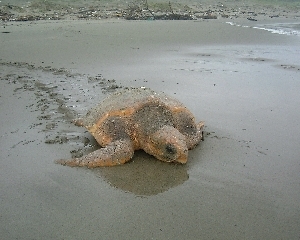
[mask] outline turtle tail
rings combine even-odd
[[[75,158],[67,160],[63,159],[58,160],[54,161],[58,164],[64,165],[72,167],[80,167],[85,166],[89,168],[101,167],[112,166],[123,164],[130,160],[133,156],[134,152],[134,149],[131,141],[129,140],[118,140],[110,144],[103,148],[101,148],[85,156],[79,158]]]

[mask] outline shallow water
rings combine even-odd
[[[233,26],[239,27],[250,28],[258,29],[263,30],[270,32],[274,34],[289,35],[296,36],[300,36],[300,22],[290,22],[292,23],[285,22],[283,21],[282,23],[280,22],[268,24],[256,24],[248,25],[240,24],[232,22],[226,22],[229,24]]]
[[[272,33],[278,34],[293,35],[300,36],[300,22],[296,23],[285,23],[263,24],[259,24],[255,27],[253,28],[256,28],[264,30],[269,31]]]

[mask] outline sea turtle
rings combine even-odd
[[[105,166],[112,166],[126,163],[132,158],[135,150],[142,149],[149,154],[154,156],[161,161],[170,162],[178,162],[183,164],[187,162],[188,150],[193,148],[202,140],[203,132],[204,122],[195,123],[195,119],[191,112],[181,103],[177,100],[163,93],[159,93],[147,88],[132,88],[119,91],[109,96],[96,106],[88,111],[85,117],[76,121],[77,125],[85,127],[103,147],[83,157],[66,160],[58,160],[57,163],[70,166],[86,166],[90,168]]]

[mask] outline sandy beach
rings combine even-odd
[[[241,13],[236,17],[227,17],[215,12],[217,19],[205,19],[201,17],[210,6],[205,4],[203,12],[192,11],[196,19],[183,21],[169,20],[129,20],[116,16],[97,20],[91,17],[87,20],[77,19],[72,14],[64,15],[63,19],[20,21],[13,20],[17,15],[10,15],[1,8],[2,20],[0,24],[0,159],[1,163],[0,174],[0,225],[1,239],[237,239],[300,239],[300,151],[299,147],[300,123],[300,37],[297,33],[300,19],[296,12],[290,10],[273,12],[273,8],[254,8],[255,12],[263,11],[267,14],[245,16]],[[189,153],[189,159],[186,165],[166,164],[138,150],[130,162],[122,166],[92,169],[67,167],[55,164],[53,160],[81,156],[99,148],[92,136],[84,129],[73,125],[72,120],[85,114],[88,109],[112,92],[126,87],[149,87],[157,91],[162,91],[180,100],[192,111],[198,121],[205,120],[205,140]],[[189,8],[200,7],[187,1]],[[234,14],[233,10],[227,9],[226,14]],[[9,6],[3,0],[0,6]]]

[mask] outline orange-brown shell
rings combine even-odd
[[[177,100],[163,93],[158,93],[150,89],[146,88],[127,88],[129,89],[122,90],[112,94],[106,98],[100,103],[96,106],[90,109],[86,115],[82,120],[82,126],[86,127],[92,134],[96,132],[98,128],[104,121],[110,117],[130,118],[132,115],[145,106],[150,103],[160,105],[166,106],[170,111],[175,112],[182,112],[188,111],[184,105]]]

